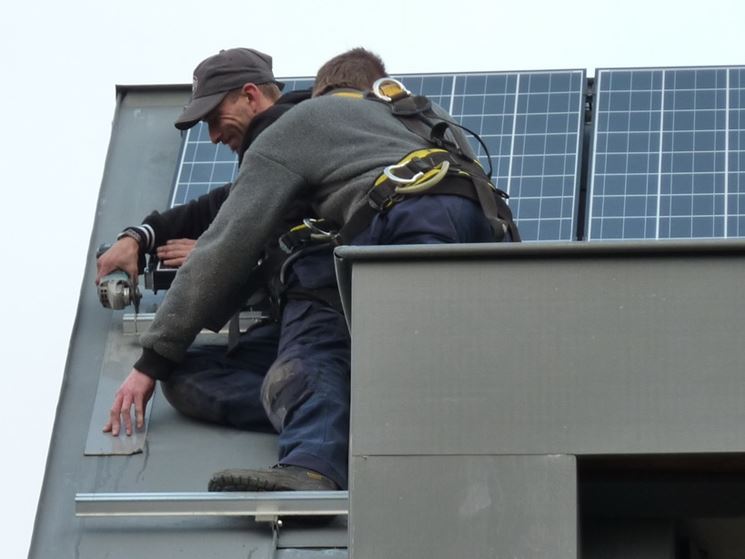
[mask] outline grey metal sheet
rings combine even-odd
[[[347,527],[348,523],[348,516],[338,516],[328,523],[324,521],[314,523],[312,522],[296,521],[287,518],[279,532],[277,544],[278,550],[302,548],[313,551],[324,557],[323,553],[335,552],[328,557],[340,557],[339,553],[343,553],[342,557],[346,557],[349,540]]]
[[[430,454],[509,454],[546,453],[589,454],[742,452],[745,448],[742,364],[745,360],[745,346],[739,342],[745,308],[741,285],[745,244],[738,242],[637,245],[590,245],[450,247],[338,250],[337,257],[351,259],[353,455]]]
[[[351,461],[350,556],[356,559],[404,557],[408,559],[450,559],[458,557],[548,557],[555,559],[578,557],[575,457],[556,456],[353,456]]]
[[[298,549],[279,549],[276,554],[276,559],[347,559],[349,556],[347,549],[330,549],[320,550]]]
[[[119,89],[117,107],[84,278],[49,453],[29,557],[35,558],[166,557],[274,557],[273,535],[265,524],[256,524],[253,520],[217,519],[189,519],[75,518],[75,493],[203,491],[212,472],[231,467],[265,467],[277,460],[276,436],[217,427],[189,420],[175,412],[163,398],[154,398],[147,437],[141,453],[121,456],[84,456],[88,432],[101,429],[107,414],[94,409],[100,375],[125,375],[130,368],[129,355],[136,353],[136,338],[120,339],[121,315],[102,308],[96,296],[94,255],[99,243],[111,241],[124,226],[137,223],[154,208],[166,209],[182,138],[171,124],[189,97],[189,87],[177,88]],[[306,537],[307,532],[288,526],[282,536],[290,546],[336,547],[345,543],[346,523],[336,522]],[[106,397],[102,386],[99,396],[104,410],[110,405],[114,390]],[[105,350],[110,339],[116,340],[108,357]],[[152,311],[147,302],[143,311]]]
[[[268,524],[259,524],[247,519],[198,519],[180,518],[176,520],[156,522],[151,520],[117,519],[113,520],[85,519],[76,521],[76,529],[83,537],[78,540],[72,553],[63,555],[60,551],[55,556],[50,549],[45,557],[81,557],[119,559],[162,557],[234,558],[273,559],[275,550],[271,528]]]
[[[109,415],[109,411],[113,402],[114,394],[131,369],[132,365],[139,356],[141,350],[136,338],[122,336],[121,330],[112,329],[109,333],[92,413],[84,453],[86,455],[127,455],[142,452],[145,444],[150,415],[153,406],[149,405],[146,411],[144,428],[140,430],[133,427],[132,435],[128,436],[122,431],[121,436],[113,437],[108,433],[104,433],[102,429]],[[159,395],[154,394],[154,403]]]

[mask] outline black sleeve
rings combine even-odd
[[[143,220],[143,225],[151,227],[154,237],[151,250],[171,239],[187,238],[196,239],[208,228],[228,195],[232,184],[228,183],[183,205],[172,208],[163,212],[154,211]]]

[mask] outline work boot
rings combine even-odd
[[[258,491],[326,491],[339,489],[336,483],[318,472],[297,466],[279,464],[270,469],[228,469],[213,474],[208,485],[208,490],[212,492],[237,491],[253,492]]]

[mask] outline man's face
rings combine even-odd
[[[204,120],[208,125],[210,138],[213,143],[222,143],[228,146],[234,152],[238,152],[242,144],[247,129],[255,113],[246,94],[229,93],[215,109],[210,112]]]

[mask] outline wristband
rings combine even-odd
[[[129,227],[124,230],[117,236],[117,240],[127,237],[134,239],[137,242],[140,252],[144,252],[146,247],[145,246],[145,240],[140,232],[134,227]]]

